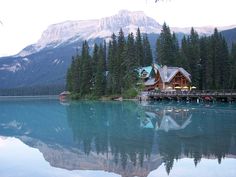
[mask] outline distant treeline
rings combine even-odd
[[[0,89],[0,96],[27,96],[44,95],[57,95],[61,93],[65,88],[65,86],[63,85],[49,85],[47,86],[36,86],[26,87],[12,88]]]
[[[232,44],[230,51],[223,36],[215,29],[213,34],[210,36],[203,36],[199,37],[198,33],[192,28],[189,35],[183,37],[182,41],[179,43],[175,33],[171,33],[170,29],[164,22],[160,36],[157,40],[156,45],[156,58],[153,60],[152,52],[148,38],[146,34],[140,34],[140,30],[138,28],[135,37],[132,32],[125,39],[122,28],[117,36],[113,33],[107,47],[106,43],[98,45],[94,44],[92,56],[90,55],[87,41],[84,41],[81,54],[77,54],[73,56],[72,63],[67,74],[67,89],[77,94],[78,97],[86,95],[91,95],[100,96],[105,95],[124,94],[135,88],[138,80],[137,68],[150,65],[155,62],[161,65],[184,67],[191,75],[192,80],[192,84],[201,90],[208,89],[236,89],[236,44]]]

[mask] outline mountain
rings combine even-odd
[[[76,52],[80,52],[82,42],[87,39],[91,48],[95,42],[99,43],[104,40],[108,41],[112,33],[118,34],[121,27],[126,35],[131,32],[135,34],[138,27],[139,27],[142,33],[148,33],[151,44],[154,48],[156,40],[159,35],[162,26],[152,18],[148,17],[142,11],[130,12],[126,10],[122,10],[117,14],[113,16],[100,19],[79,21],[68,21],[51,25],[44,31],[41,37],[36,44],[33,44],[26,47],[20,52],[14,56],[4,57],[0,58],[0,89],[7,88],[26,87],[30,87],[52,85],[65,85],[65,78],[67,69],[71,62],[71,58]],[[189,33],[190,28],[170,28],[177,33],[179,39],[185,33]],[[207,27],[205,28],[196,28],[200,34],[204,34],[208,35],[213,31],[213,27]]]
[[[232,28],[234,29],[230,29],[222,31],[221,33],[224,37],[226,40],[229,47],[231,48],[232,44],[232,43],[236,43],[236,28]]]

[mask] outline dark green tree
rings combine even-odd
[[[173,59],[172,64],[173,66],[177,66],[180,61],[180,53],[179,49],[180,51],[179,47],[179,43],[175,33],[173,33],[172,36],[172,47]]]
[[[89,47],[87,41],[84,41],[82,48],[81,63],[82,66],[81,71],[81,81],[80,85],[81,85],[80,91],[81,95],[85,95],[91,93],[92,85],[92,66],[91,57],[89,53]]]
[[[143,43],[141,33],[139,28],[138,28],[136,33],[135,44],[135,52],[136,62],[137,62],[139,66],[144,66],[144,58]]]
[[[117,82],[119,78],[119,69],[117,69],[116,64],[118,56],[117,47],[117,41],[116,36],[113,32],[111,39],[110,43],[109,41],[108,58],[108,72],[109,70],[107,81],[107,93],[109,94],[113,94],[117,93],[118,84]]]
[[[210,42],[211,47],[209,53],[210,51],[210,55],[212,62],[212,76],[213,80],[212,85],[212,89],[220,89],[220,71],[221,56],[220,51],[221,53],[220,44],[220,33],[219,35],[217,28],[216,30],[215,28],[214,33],[211,37],[211,44]]]
[[[158,62],[163,65],[171,66],[175,66],[176,62],[176,58],[174,48],[175,48],[174,46],[176,45],[172,35],[169,27],[168,27],[165,22],[162,27],[162,28],[159,39],[157,41],[157,49],[156,47],[157,55],[157,62]]]
[[[178,62],[177,61],[177,65],[182,67],[186,70],[189,71],[190,69],[189,70],[188,57],[189,55],[188,44],[186,36],[184,36],[181,43],[180,56],[180,58]]]
[[[132,33],[128,35],[128,37],[127,42],[125,50],[125,62],[126,72],[124,76],[125,86],[126,89],[133,87],[137,80],[137,74],[136,69],[138,68],[138,64],[136,59],[135,56],[135,46],[134,37]]]
[[[200,40],[200,80],[199,89],[203,89],[204,90],[209,89],[211,88],[212,80],[212,76],[211,78],[212,72],[212,63],[209,57],[209,51],[210,45],[209,47],[210,41],[208,37],[201,37]]]
[[[143,66],[148,66],[152,65],[153,61],[152,51],[151,48],[149,40],[147,34],[144,34],[143,37],[143,57],[144,61]]]
[[[188,51],[186,57],[187,55],[187,58],[189,66],[189,72],[191,73],[192,79],[192,84],[199,88],[200,72],[200,52],[199,37],[197,32],[192,28],[191,29],[190,35],[187,39]]]
[[[117,86],[116,90],[118,93],[122,93],[122,92],[124,88],[124,80],[123,78],[125,74],[125,68],[123,64],[124,62],[124,57],[125,43],[126,43],[123,31],[124,30],[120,29],[118,39],[117,49],[117,53],[118,57],[116,62],[115,63],[115,74],[119,76],[117,82]]]
[[[231,75],[230,71],[231,67],[230,69],[230,61],[228,47],[225,39],[221,36],[221,54],[220,67],[221,65],[220,70],[220,88],[222,89],[226,89],[230,88],[229,86],[230,82],[229,84],[230,73]]]
[[[230,89],[235,89],[236,87],[236,44],[232,44],[232,46],[230,56],[230,63],[231,67],[230,71],[231,69],[230,80],[229,78],[230,82]]]
[[[101,45],[100,44],[98,55],[98,62],[96,66],[95,83],[95,90],[94,94],[97,96],[101,96],[105,94],[105,89],[106,87],[105,82],[106,84],[105,80],[106,82],[105,74],[106,70],[105,72],[105,62],[103,46]]]

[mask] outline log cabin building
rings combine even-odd
[[[153,64],[150,73],[147,72],[150,70],[145,70],[146,66],[142,72],[143,73],[146,75],[140,78],[143,79],[145,87],[145,90],[162,90],[168,91],[181,90],[187,90],[190,88],[191,82],[191,75],[184,69],[180,67],[172,67],[162,66],[162,67],[156,64]],[[147,77],[148,75],[148,79]]]

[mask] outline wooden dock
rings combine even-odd
[[[236,90],[221,90],[217,91],[209,90],[196,90],[192,91],[164,91],[160,92],[156,91],[149,91],[145,93],[150,100],[174,100],[181,101],[179,100],[194,101],[198,101],[196,102],[203,101],[208,101],[215,102],[213,101],[228,102],[232,102],[236,101]]]

